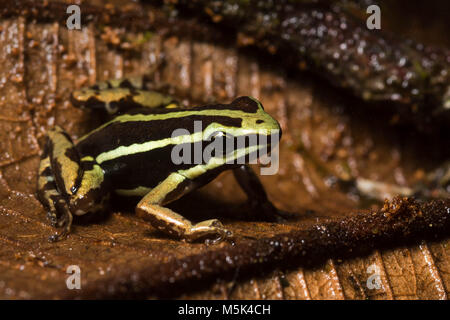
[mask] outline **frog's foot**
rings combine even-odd
[[[215,236],[215,238],[206,240],[206,244],[215,244],[220,242],[232,236],[232,232],[226,229],[220,221],[216,219],[212,219],[210,220],[202,221],[190,227],[185,236],[186,240],[193,241],[204,238],[210,238]]]
[[[65,238],[70,231],[72,223],[72,215],[69,209],[66,201],[60,197],[53,195],[53,197],[48,199],[48,204],[46,205],[48,208],[47,214],[47,218],[52,226],[63,229],[59,233],[55,233],[55,234],[49,237],[49,241],[53,242],[61,240]]]
[[[265,221],[273,222],[284,223],[288,220],[295,218],[297,215],[294,213],[289,212],[278,209],[269,201],[262,203],[255,202],[251,201],[250,204],[251,209],[255,216],[255,218],[259,218]]]
[[[59,214],[56,218],[56,222],[57,223],[53,224],[53,219],[50,220],[52,224],[56,227],[61,229],[61,231],[50,236],[49,239],[50,242],[54,242],[59,241],[65,238],[70,231],[72,223],[73,218],[68,206],[67,202],[61,199],[61,200],[54,204]]]
[[[158,230],[177,238],[184,239],[189,242],[197,241],[205,238],[209,239],[213,238],[213,240],[206,240],[210,243],[217,243],[231,236],[231,232],[225,229],[221,222],[215,219],[203,221],[196,224],[193,224],[188,220],[168,208],[163,207],[156,204],[151,204],[141,201],[136,208],[136,215],[149,222]]]
[[[72,215],[65,200],[56,190],[47,190],[46,198],[42,201],[48,209],[47,214],[47,218],[53,227],[62,228],[62,231],[53,235],[49,237],[49,241],[53,242],[61,240],[66,237],[70,230],[72,222]]]

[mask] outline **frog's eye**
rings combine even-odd
[[[217,131],[213,133],[212,133],[209,138],[210,141],[214,141],[220,139],[232,139],[234,138],[233,135],[230,134],[226,132],[222,131]]]
[[[221,131],[217,131],[209,136],[209,141],[212,141],[208,146],[208,150],[211,151],[211,156],[216,157],[222,157],[234,151],[236,147],[235,139],[233,135],[226,132]]]
[[[210,138],[210,141],[221,143],[224,145],[233,145],[235,142],[235,136],[229,133],[221,131],[219,131],[217,132],[212,134]]]

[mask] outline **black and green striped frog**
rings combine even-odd
[[[217,104],[188,108],[184,108],[168,95],[146,89],[145,78],[114,80],[97,83],[93,86],[73,92],[71,98],[74,106],[101,110],[109,115],[110,120],[74,142],[59,126],[49,131],[40,164],[38,179],[38,198],[48,210],[48,217],[52,225],[63,230],[49,238],[55,241],[64,237],[70,232],[73,215],[79,216],[104,210],[111,196],[117,195],[142,197],[136,207],[137,215],[146,219],[156,228],[166,233],[188,241],[206,238],[220,240],[231,236],[231,232],[227,230],[219,220],[213,219],[194,224],[165,205],[206,184],[225,170],[231,169],[256,210],[270,215],[279,213],[268,199],[259,179],[247,164],[251,155],[261,156],[269,152],[278,142],[281,133],[279,123],[266,112],[260,102],[248,96],[238,98],[228,104]],[[233,150],[204,159],[200,162],[182,163],[173,160],[173,148],[177,146],[200,148],[211,141],[211,137],[226,139],[246,138],[242,141],[250,141],[252,137],[259,137],[256,144],[237,144]],[[173,136],[173,131],[184,128],[191,133]],[[194,126],[200,120],[203,132],[195,132]]]

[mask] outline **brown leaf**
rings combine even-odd
[[[228,46],[169,35],[162,27],[135,52],[109,47],[97,24],[120,20],[122,12],[113,11],[111,20],[102,16],[79,31],[68,31],[51,13],[51,9],[36,4],[36,9],[48,21],[33,22],[29,15],[35,11],[4,10],[0,26],[0,138],[0,298],[63,298],[152,297],[274,299],[446,299],[450,288],[449,241],[441,237],[448,234],[450,205],[448,199],[419,204],[410,199],[393,198],[396,210],[382,210],[382,204],[375,204],[371,211],[360,209],[361,202],[327,182],[328,175],[364,177],[395,184],[412,185],[417,168],[429,169],[443,160],[428,155],[439,143],[438,139],[420,136],[416,139],[403,139],[401,134],[372,115],[357,115],[344,111],[346,106],[360,102],[341,96],[339,91],[305,74],[289,78],[271,61],[263,62]],[[99,122],[95,115],[72,107],[68,101],[71,90],[104,79],[141,74],[146,70],[155,70],[155,85],[168,85],[188,99],[229,101],[238,95],[254,95],[262,101],[267,111],[278,119],[283,129],[278,175],[261,177],[271,199],[279,208],[298,213],[298,218],[282,223],[252,221],[241,207],[245,197],[230,174],[226,173],[201,190],[178,201],[173,205],[178,211],[195,220],[219,217],[237,236],[235,242],[210,246],[200,243],[191,244],[164,237],[132,213],[115,207],[106,218],[98,222],[76,225],[66,240],[51,244],[46,240],[55,230],[47,224],[44,209],[35,197],[39,147],[48,128],[56,124],[62,126],[76,139]],[[82,290],[68,290],[66,268],[76,264],[81,268]],[[120,35],[130,39],[145,26],[140,19],[133,28],[125,23]],[[132,7],[125,14],[140,18],[143,12]],[[369,286],[368,279],[374,274],[379,275]],[[157,16],[157,10],[143,13]]]

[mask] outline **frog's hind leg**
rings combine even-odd
[[[77,90],[72,93],[71,98],[72,104],[77,107],[104,110],[110,115],[125,112],[133,109],[146,108],[152,109],[155,108],[169,108],[178,107],[179,105],[174,98],[156,91],[146,90],[146,77],[136,77],[138,78],[122,79],[105,81],[96,83],[95,85]]]
[[[163,207],[163,205],[175,200],[179,198],[190,191],[193,186],[193,182],[185,177],[177,173],[172,173],[169,177],[148,193],[138,204],[136,208],[136,215],[150,222],[157,229],[173,236],[191,241],[207,237],[215,236],[213,243],[220,241],[225,238],[231,236],[231,232],[225,229],[221,222],[215,219],[208,220],[193,224],[188,220],[170,209]]]

